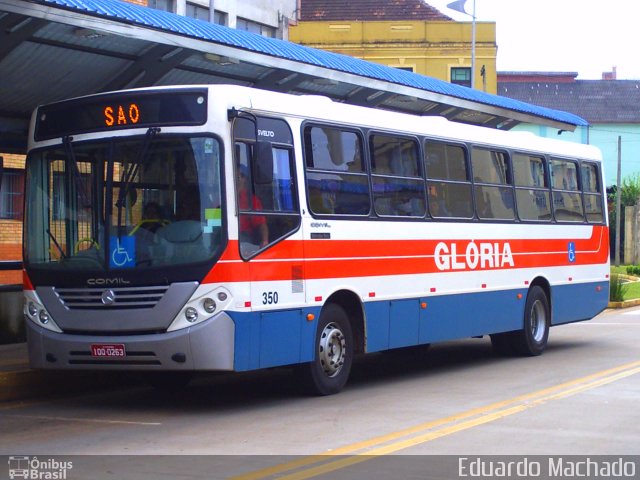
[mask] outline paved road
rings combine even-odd
[[[163,395],[139,384],[104,391],[0,404],[0,455],[61,459],[69,455],[120,455],[124,457],[69,457],[76,465],[66,478],[221,478],[255,472],[242,478],[392,478],[401,467],[405,471],[399,478],[457,478],[461,455],[471,461],[478,455],[542,455],[543,475],[550,455],[640,455],[640,308],[605,312],[592,321],[552,328],[548,350],[539,358],[503,358],[493,355],[488,339],[472,339],[432,346],[427,352],[422,349],[373,355],[358,360],[348,387],[339,395],[312,399],[298,394],[289,371],[284,369],[243,375],[202,377],[182,392]],[[136,455],[208,455],[199,457],[141,457]],[[636,478],[640,478],[640,461],[634,464]],[[5,467],[0,462],[0,479]]]

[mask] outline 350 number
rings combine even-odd
[[[277,304],[278,302],[278,292],[263,292],[262,297],[263,297],[262,302],[263,305],[268,305]]]

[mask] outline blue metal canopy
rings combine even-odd
[[[234,83],[287,92],[321,94],[342,102],[401,111],[421,115],[441,115],[455,121],[506,129],[523,122],[547,125],[566,130],[588,125],[587,121],[573,114],[475,90],[436,79],[347,56],[308,47],[117,0],[0,0],[0,87],[11,95],[0,99],[0,149],[12,147],[8,138],[16,135],[13,125],[20,124],[20,136],[24,133],[26,119],[36,105],[65,98],[115,89],[167,84],[208,83]]]

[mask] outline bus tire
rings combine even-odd
[[[314,345],[315,357],[313,361],[303,366],[303,376],[302,380],[306,393],[323,396],[335,394],[342,390],[348,379],[353,361],[353,338],[352,331],[348,316],[343,308],[336,304],[327,304],[322,311],[317,325],[316,338]]]
[[[511,332],[511,345],[515,353],[522,356],[537,356],[543,353],[547,345],[550,325],[550,310],[549,301],[545,292],[540,286],[535,285],[528,291],[525,307],[523,329],[515,332]]]

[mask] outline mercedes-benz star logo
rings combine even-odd
[[[104,305],[113,305],[115,302],[115,293],[113,290],[109,289],[102,292],[101,296],[101,300]]]

